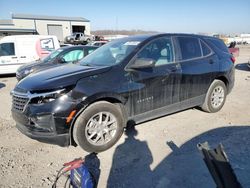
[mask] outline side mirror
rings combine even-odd
[[[155,62],[153,59],[147,58],[140,58],[136,59],[132,65],[131,64],[129,68],[132,69],[138,69],[145,68],[149,68],[154,66]]]

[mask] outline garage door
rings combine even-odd
[[[65,41],[63,39],[63,32],[62,25],[48,25],[48,33],[49,35],[53,35],[57,36],[58,40],[61,42]]]

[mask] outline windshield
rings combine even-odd
[[[64,50],[60,48],[60,49],[54,51],[49,55],[43,59],[42,58],[43,63],[46,63],[55,59],[55,58]]]
[[[117,64],[118,64],[134,50],[140,43],[143,39],[125,38],[116,40],[110,42],[99,48],[89,55],[85,57],[81,62],[80,60],[80,65],[95,66],[111,66]]]

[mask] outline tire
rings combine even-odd
[[[120,138],[123,132],[125,121],[122,111],[119,105],[110,103],[105,101],[100,101],[91,105],[84,110],[78,117],[74,125],[73,132],[73,137],[76,143],[84,150],[88,152],[94,152],[98,153],[106,150],[113,146]],[[100,116],[102,118],[100,121]],[[106,122],[104,121],[109,120]],[[113,122],[115,123],[110,123]]]
[[[75,42],[73,41],[75,40],[71,39],[69,40],[70,44],[73,44]]]
[[[91,42],[91,40],[89,38],[86,40],[87,44]]]
[[[207,92],[205,100],[201,107],[204,111],[211,113],[214,113],[219,111],[223,106],[225,102],[227,94],[227,89],[224,82],[220,80],[214,80],[210,86]]]

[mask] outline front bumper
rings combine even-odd
[[[16,122],[16,126],[19,131],[23,134],[31,138],[41,142],[58,145],[61,146],[69,146],[70,144],[70,137],[68,132],[64,133],[58,133],[56,130],[57,125],[61,120],[62,122],[61,118],[57,118],[52,115],[46,114],[39,115],[31,117],[27,117],[27,116],[21,113],[17,112],[13,110],[12,112],[12,116],[13,118]]]
[[[38,141],[47,143],[54,144],[61,146],[68,146],[71,144],[70,133],[71,122],[72,122],[74,118],[73,116],[69,122],[67,119],[71,112],[76,109],[77,102],[70,96],[66,94],[58,98],[53,101],[45,103],[38,103],[34,101],[35,97],[29,97],[30,93],[21,94],[15,91],[12,97],[12,116],[16,123],[17,128],[20,132],[29,137]]]

